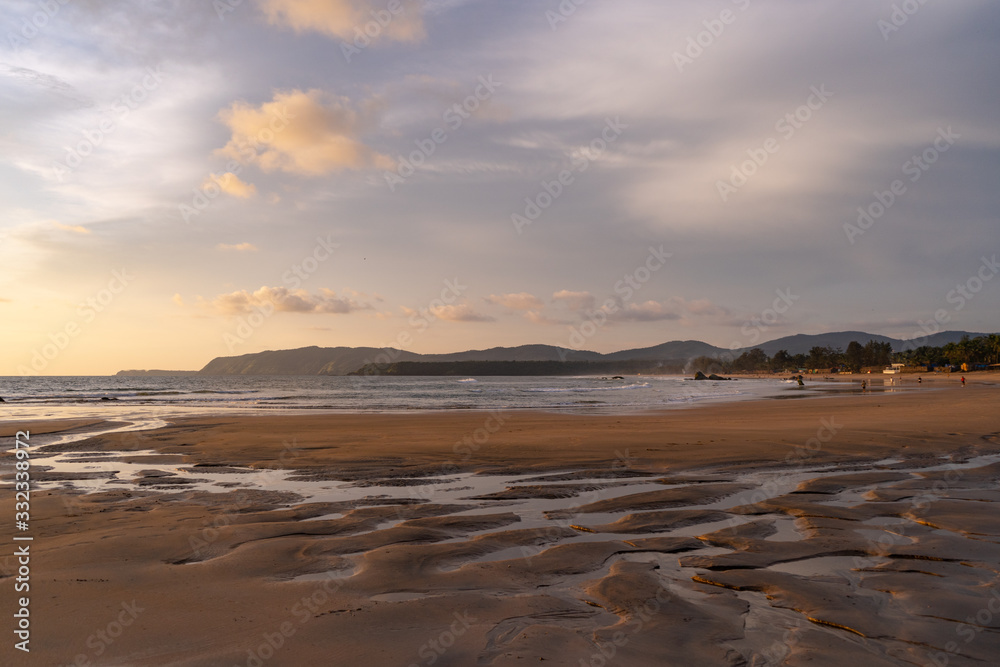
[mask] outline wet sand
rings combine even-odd
[[[518,412],[185,418],[153,431],[103,433],[100,423],[0,424],[0,437],[10,444],[15,431],[30,428],[34,448],[60,430],[80,430],[75,441],[33,451],[31,598],[31,664],[156,665],[715,665],[988,665],[1000,654],[1000,386],[975,382],[900,393],[857,393],[808,400],[729,403],[647,415],[589,416]],[[11,557],[5,557],[0,611],[9,624],[14,610]],[[4,455],[4,505],[12,511],[11,456]]]

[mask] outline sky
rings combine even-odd
[[[307,346],[388,346],[428,353],[539,343],[606,352],[692,339],[739,348],[790,334],[858,330],[908,339],[939,330],[1000,331],[1000,187],[1000,4],[986,0],[926,1],[756,0],[5,0],[0,25],[0,375],[112,374],[122,369],[198,369],[214,357]]]

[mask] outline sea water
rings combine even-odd
[[[34,419],[68,417],[123,418],[177,414],[291,412],[400,412],[438,410],[533,410],[599,413],[628,413],[687,406],[708,401],[728,401],[802,394],[801,388],[782,379],[742,379],[734,381],[695,381],[679,376],[630,376],[620,379],[597,377],[424,377],[324,376],[174,376],[152,377],[124,376],[86,376],[82,377],[0,377],[0,419]]]

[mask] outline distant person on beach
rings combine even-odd
[[[961,385],[964,386],[966,385],[966,378],[963,376],[962,375],[960,382],[961,380]]]
[[[863,391],[865,391],[867,384],[866,380],[862,380],[861,383],[862,392]]]
[[[917,381],[918,383],[922,383],[922,377],[918,377]]]

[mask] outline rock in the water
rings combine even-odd
[[[697,371],[693,379],[696,380],[705,380],[709,379],[703,372],[699,371]]]

